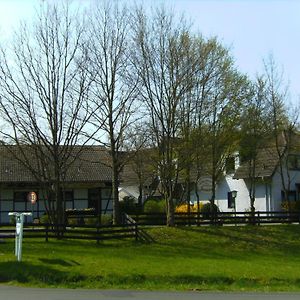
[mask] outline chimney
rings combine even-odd
[[[239,168],[240,164],[240,158],[239,153],[237,150],[235,153],[234,151],[233,157],[234,155],[235,169],[236,170]]]

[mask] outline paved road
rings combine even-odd
[[[3,300],[77,300],[127,300],[131,299],[152,300],[193,300],[197,299],[204,300],[253,300],[251,299],[260,300],[296,300],[300,299],[300,294],[294,293],[228,293],[192,292],[153,292],[129,291],[117,290],[119,291],[103,290],[61,289],[48,289],[28,288],[24,288],[8,286],[0,286],[0,299]]]

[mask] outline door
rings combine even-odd
[[[102,210],[101,203],[101,189],[99,188],[95,188],[93,189],[89,189],[88,192],[88,208],[94,208],[96,213],[97,214],[101,214]]]

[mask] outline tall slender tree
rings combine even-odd
[[[127,8],[116,3],[106,3],[93,7],[90,35],[91,38],[89,50],[89,62],[94,82],[92,92],[91,103],[93,103],[94,109],[93,118],[91,122],[103,135],[98,136],[97,140],[109,147],[111,158],[112,178],[113,220],[115,224],[120,223],[119,200],[119,194],[118,190],[120,181],[120,175],[124,162],[122,152],[124,149],[124,143],[126,131],[135,119],[135,113],[137,110],[137,105],[135,105],[138,83],[138,78],[132,79],[129,75],[131,71],[130,65],[129,52],[131,45],[129,38],[130,29],[129,24],[129,12]]]
[[[296,145],[294,137],[294,133],[297,123],[298,117],[298,113],[291,115],[290,116],[286,104],[288,101],[288,87],[284,80],[283,71],[279,69],[272,55],[270,55],[264,62],[265,70],[264,74],[265,86],[265,91],[267,102],[269,109],[269,120],[271,127],[271,131],[279,163],[278,165],[278,169],[281,181],[283,192],[283,200],[288,202],[290,207],[289,198],[289,194],[291,186],[291,181],[289,163],[289,158],[288,154],[295,149],[293,149]]]
[[[249,91],[247,78],[236,70],[233,59],[228,50],[225,48],[215,39],[210,41],[210,46],[208,58],[205,63],[205,70],[208,70],[207,75],[203,84],[203,97],[205,97],[206,109],[206,114],[205,125],[203,128],[208,144],[209,154],[207,158],[208,163],[206,170],[211,177],[212,189],[211,203],[214,204],[217,184],[223,174],[227,159],[237,147],[237,131],[239,124],[239,118],[241,110],[241,104],[247,96]]]
[[[174,193],[178,178],[178,165],[177,144],[179,120],[178,112],[180,103],[191,89],[192,81],[191,71],[192,69],[188,56],[190,45],[188,32],[188,28],[184,25],[184,21],[176,24],[174,16],[163,8],[157,10],[150,16],[146,16],[143,10],[137,10],[134,20],[134,35],[135,51],[133,54],[133,58],[135,69],[141,80],[142,86],[140,90],[140,94],[144,103],[148,110],[153,134],[155,138],[156,146],[159,150],[158,161],[159,174],[162,187],[162,192],[166,200],[167,214],[167,225],[174,226]]]
[[[243,163],[247,164],[249,185],[248,187],[250,202],[250,209],[253,214],[255,211],[256,188],[257,181],[260,176],[257,171],[257,166],[259,162],[259,151],[270,143],[271,130],[268,111],[269,110],[265,88],[265,82],[262,77],[258,77],[252,86],[250,95],[245,101],[241,118],[240,145],[240,156]]]

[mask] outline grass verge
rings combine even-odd
[[[159,227],[147,229],[147,233],[153,237],[155,243],[147,244],[131,241],[107,241],[98,245],[94,242],[78,241],[62,241],[52,240],[48,243],[38,239],[28,240],[24,239],[23,248],[23,263],[16,262],[13,252],[15,243],[11,240],[0,244],[0,283],[45,287],[94,288],[110,288],[160,290],[216,290],[239,291],[243,290],[254,291],[300,291],[300,225],[286,225],[282,226],[208,227],[174,228]]]

